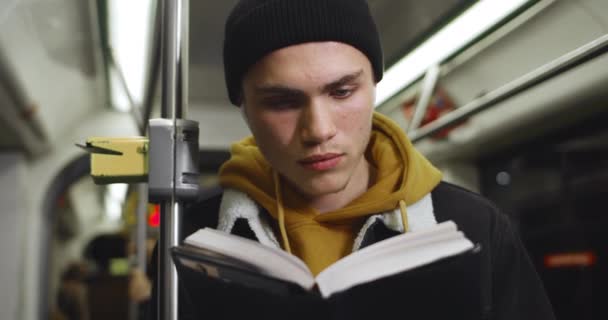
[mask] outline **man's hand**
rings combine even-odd
[[[150,298],[151,292],[151,284],[149,280],[145,274],[142,270],[138,268],[134,268],[131,272],[129,282],[129,297],[131,301],[139,303],[144,301]]]

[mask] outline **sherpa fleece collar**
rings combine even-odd
[[[227,188],[224,191],[219,213],[218,230],[231,233],[236,221],[240,219],[246,220],[250,228],[260,243],[272,247],[280,248],[279,243],[268,221],[269,216],[261,215],[260,206],[255,203],[251,198],[244,193],[234,189]],[[436,222],[431,195],[430,193],[411,205],[407,206],[407,215],[410,231],[415,231],[427,228],[438,223]],[[369,216],[355,239],[353,246],[353,251],[358,250],[370,226],[375,222],[379,220],[388,228],[394,231],[403,233],[403,226],[399,208],[395,208],[394,210]]]

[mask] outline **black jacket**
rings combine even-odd
[[[495,206],[483,197],[454,185],[442,182],[431,192],[433,210],[438,223],[452,219],[471,241],[481,245],[481,271],[479,275],[481,279],[482,319],[554,319],[553,312],[541,282],[517,234],[506,215],[501,214]],[[186,208],[182,234],[186,236],[203,227],[215,227],[219,224],[217,214],[222,198],[222,192],[219,190],[207,195]],[[361,247],[383,240],[399,233],[388,228],[378,219],[365,232]],[[230,232],[249,238],[256,239],[255,235],[244,221],[237,221]],[[193,303],[205,303],[180,299],[180,319],[189,319]],[[154,285],[152,300],[149,310],[148,319],[156,319],[156,285]],[[401,311],[395,310],[396,315],[408,310],[406,306],[401,306]],[[435,301],[437,307],[441,309],[442,301]],[[406,283],[400,290],[408,290]],[[154,273],[156,266],[151,266]]]

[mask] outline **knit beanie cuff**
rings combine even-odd
[[[346,43],[356,48],[368,57],[372,66],[376,83],[381,80],[383,73],[383,61],[381,47],[377,29],[365,0],[242,0],[232,11],[226,23],[223,55],[226,84],[230,101],[237,106],[241,104],[242,79],[251,66],[268,54],[276,50],[301,43],[330,41]]]

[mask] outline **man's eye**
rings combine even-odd
[[[336,98],[341,99],[347,98],[352,95],[353,91],[354,93],[354,88],[341,88],[332,91],[331,95]]]

